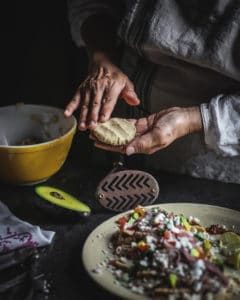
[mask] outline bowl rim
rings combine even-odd
[[[70,119],[70,117],[73,121],[73,123],[69,130],[64,134],[54,139],[52,139],[48,141],[40,143],[28,145],[1,145],[0,143],[0,149],[12,149],[10,150],[19,149],[23,149],[36,148],[40,146],[49,145],[69,135],[74,131],[76,130],[77,124],[76,116],[72,115],[68,117],[65,117],[63,113],[63,117],[67,119],[67,118]],[[52,106],[48,105],[34,104],[16,103],[15,105],[1,106],[0,105],[0,110],[3,108],[8,108],[20,105],[23,106],[46,107],[44,108],[56,109],[61,111],[64,112],[64,109],[60,107]]]

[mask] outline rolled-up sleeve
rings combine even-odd
[[[119,13],[120,1],[103,0],[99,1],[95,0],[68,0],[67,5],[68,3],[68,15],[70,26],[72,38],[78,47],[85,46],[84,42],[81,36],[81,27],[84,22],[89,16],[97,14],[102,14],[109,15],[117,19],[119,18]]]
[[[219,95],[215,97],[207,104],[203,104],[200,106],[203,123],[204,130],[204,134],[205,142],[208,147],[213,150],[218,154],[224,156],[236,156],[240,155],[240,93],[230,95]]]

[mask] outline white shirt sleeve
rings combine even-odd
[[[89,16],[97,14],[106,14],[111,16],[115,18],[119,18],[119,1],[114,0],[110,1],[104,0],[99,1],[95,0],[67,0],[68,8],[68,15],[70,26],[72,38],[78,47],[85,46],[84,42],[81,36],[81,27],[84,22]]]
[[[209,104],[202,104],[200,108],[203,122],[205,143],[209,148],[213,150],[218,154],[222,156],[236,156],[240,155],[240,93],[232,95],[219,95],[215,97],[211,100]]]

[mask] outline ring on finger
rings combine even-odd
[[[82,105],[82,109],[87,109],[89,107],[86,105]]]

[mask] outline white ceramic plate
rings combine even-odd
[[[123,215],[129,213],[129,211],[117,215],[100,224],[88,237],[83,248],[82,258],[85,269],[92,279],[109,292],[124,299],[135,299],[142,300],[151,298],[134,293],[127,289],[118,285],[116,285],[114,276],[104,268],[101,268],[101,273],[97,273],[93,271],[102,262],[108,258],[110,254],[109,243],[112,234],[116,231],[117,227],[115,222]],[[208,226],[212,224],[218,224],[225,225],[229,228],[234,225],[234,231],[240,232],[240,212],[222,207],[201,204],[183,203],[171,203],[167,204],[161,204],[149,206],[146,208],[159,207],[173,213],[177,214],[182,213],[187,216],[193,216],[199,218],[201,222],[204,226]]]

